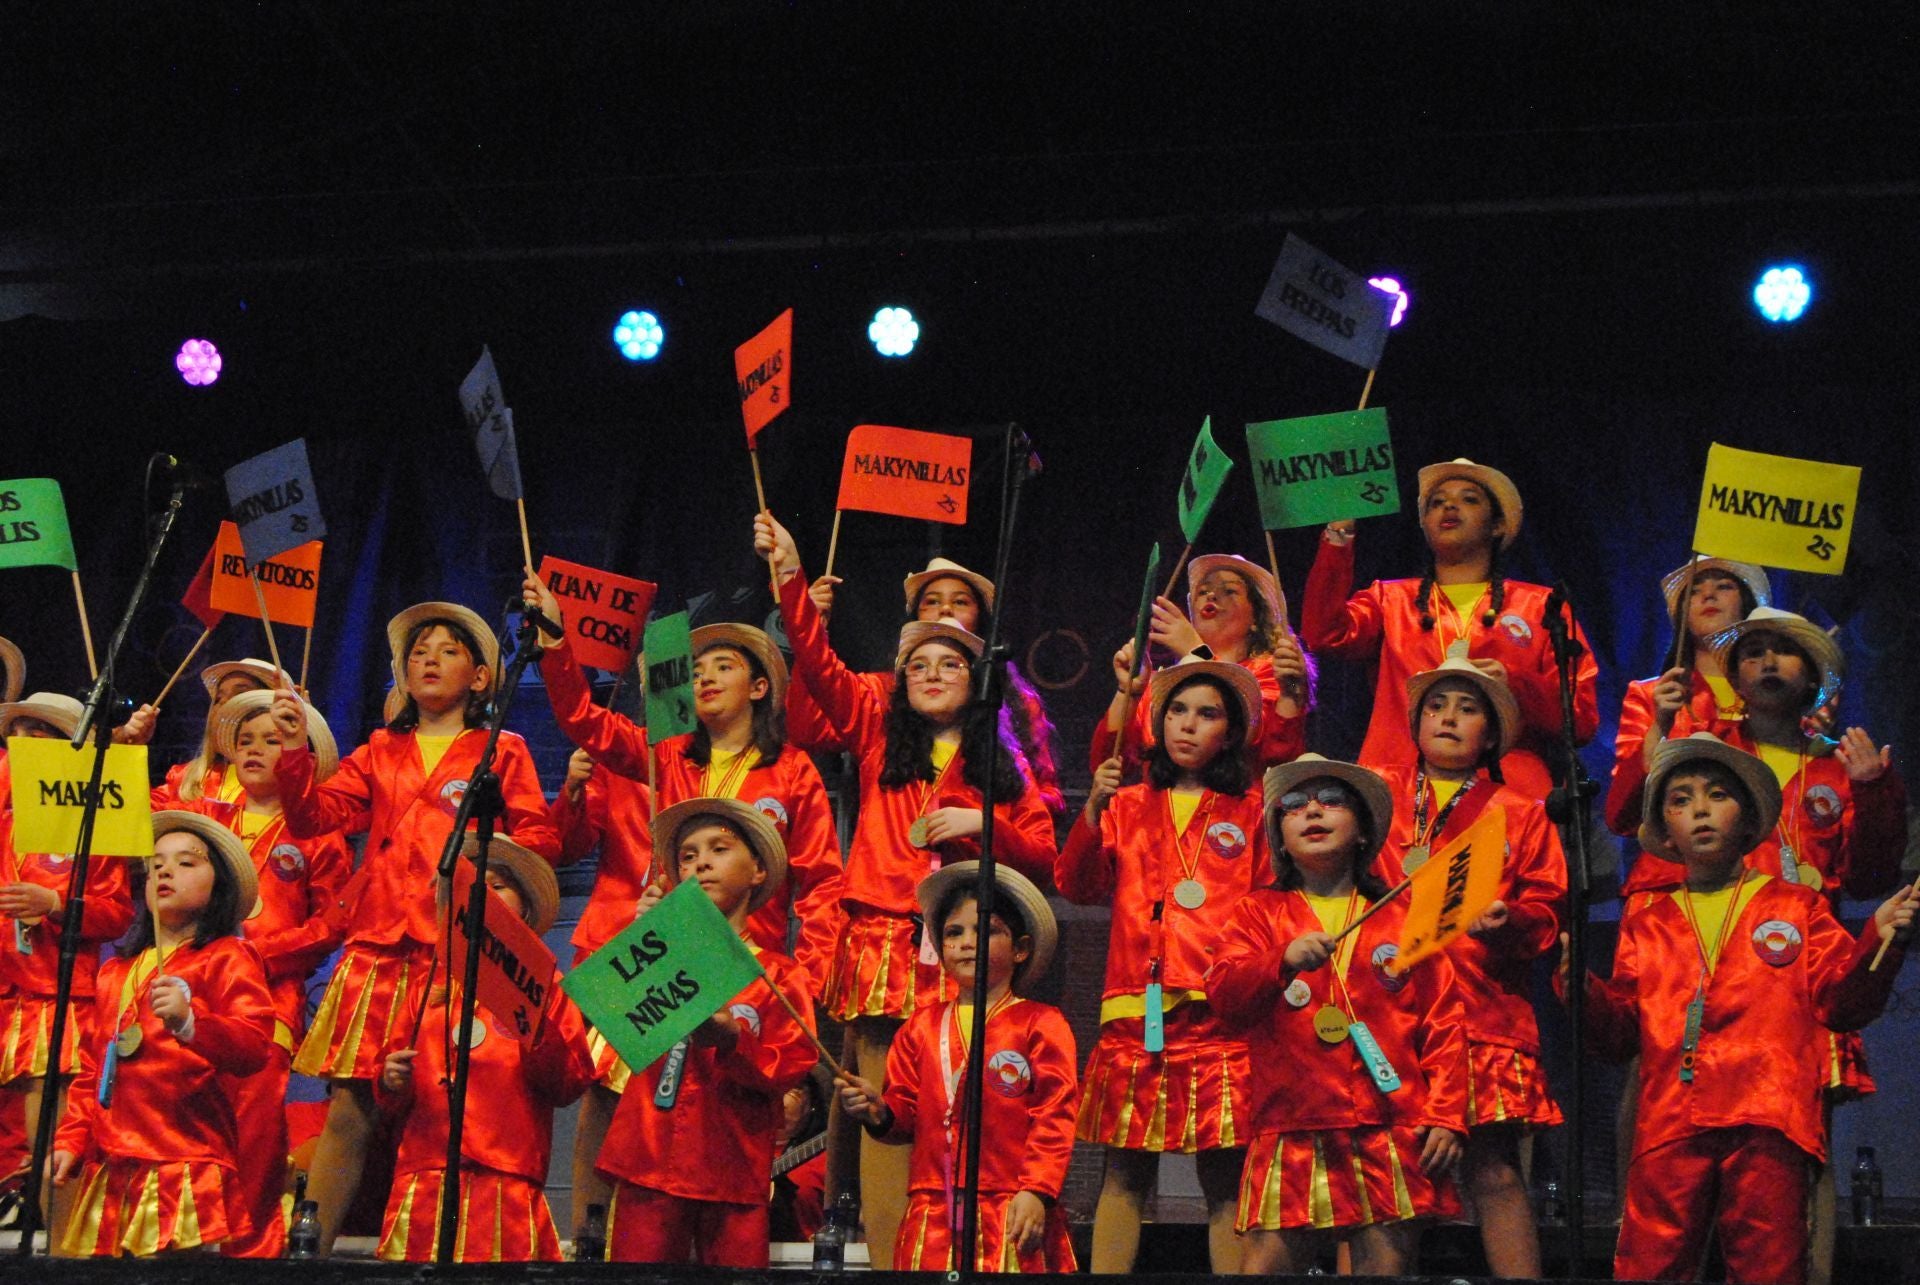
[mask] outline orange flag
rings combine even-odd
[[[973,439],[880,425],[860,425],[849,434],[836,507],[884,513],[957,525],[966,523]]]
[[[738,393],[749,447],[753,447],[762,428],[790,406],[791,348],[793,309],[784,311],[756,336],[735,350],[735,364]]]
[[[225,613],[213,607],[210,598],[213,579],[215,551],[211,545],[196,574],[182,597],[182,605],[209,630],[218,625]]]
[[[311,628],[315,615],[323,542],[314,540],[287,550],[259,563],[257,569],[268,618],[275,623]],[[210,604],[213,609],[257,618],[260,610],[245,562],[239,531],[233,521],[222,521],[214,548]]]

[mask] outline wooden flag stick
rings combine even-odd
[[[72,574],[72,581],[89,668],[90,679],[98,680],[98,670],[80,575],[76,569]]]
[[[307,680],[313,634],[313,629],[311,625],[307,627],[303,644],[300,674],[298,689],[304,698],[307,693]]]
[[[158,708],[206,642],[212,632],[211,627],[206,627],[161,690],[151,703]]]
[[[1680,665],[1688,633],[1688,623],[1691,592],[1696,580],[1700,557],[1696,550],[1690,554],[1687,576],[1673,611],[1675,637],[1673,651],[1667,668],[1671,669]]]
[[[759,512],[771,514],[767,503],[757,451],[757,446],[749,444],[749,453]],[[772,560],[768,561],[770,585],[773,597],[777,605],[780,597],[779,575]],[[829,565],[832,563],[829,555]]]
[[[1359,402],[1358,409],[1362,410],[1366,409],[1377,372],[1377,366],[1369,369],[1366,381]]]
[[[1337,943],[1356,930],[1368,919],[1391,902],[1411,885],[1414,876],[1408,875],[1398,884],[1342,929],[1332,940]]]
[[[257,566],[249,570],[249,578],[252,583],[259,611],[259,616],[269,644],[269,651],[275,667],[277,683],[281,686],[287,685],[288,679],[281,662],[264,595],[257,573]]]
[[[836,1078],[846,1074],[843,1068],[817,1037],[810,1022],[802,1018],[780,987],[768,978],[768,987],[780,1003],[792,1017],[796,1024],[806,1036]]]
[[[647,770],[649,831],[651,823],[657,814],[657,779],[656,756],[653,751],[653,729],[646,727],[646,762]],[[648,688],[646,673],[645,655],[644,650],[637,659],[637,679],[642,695],[641,716],[645,717],[645,698]]]
[[[529,574],[534,574],[534,564],[531,554],[529,533],[524,498],[516,500],[519,528],[523,549],[524,564]]]
[[[1182,552],[1175,564],[1173,571],[1162,594],[1163,598],[1171,596],[1193,547],[1191,543],[1187,543],[1183,548]]]
[[[1895,934],[1883,938],[1881,943],[1869,966],[1869,973],[1877,970],[1893,942]],[[1906,899],[1910,900],[1920,893],[1920,879],[1915,884],[1910,886],[1906,893]]]
[[[831,531],[829,547],[824,573],[825,577],[832,577],[837,551],[837,546],[843,510],[836,508],[835,515]]]

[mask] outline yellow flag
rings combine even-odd
[[[1861,472],[1860,468],[1746,451],[1715,444],[1710,447],[1692,547],[1697,553],[1794,570],[1838,575],[1843,570],[1854,523]]]
[[[66,740],[13,736],[7,740],[14,813],[13,846],[17,852],[69,854],[77,850],[79,827],[91,777],[94,747],[75,750]],[[101,801],[90,846],[92,855],[146,857],[153,855],[147,751],[145,746],[110,745],[99,792]]]
[[[1423,957],[1436,953],[1464,932],[1498,896],[1506,863],[1505,810],[1494,806],[1458,837],[1434,855],[1412,876],[1411,901],[1392,971],[1401,973]]]

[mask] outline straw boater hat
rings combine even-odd
[[[1707,731],[1661,743],[1644,789],[1643,818],[1637,839],[1643,850],[1657,857],[1676,862],[1682,859],[1670,843],[1661,800],[1667,783],[1680,768],[1705,760],[1720,764],[1732,771],[1751,797],[1759,816],[1746,818],[1753,823],[1743,856],[1774,830],[1782,808],[1782,794],[1772,770],[1761,759],[1729,745]]]
[[[5,671],[4,685],[0,687],[0,700],[9,703],[17,700],[24,687],[26,668],[24,656],[19,647],[5,637],[0,637],[0,665]]]
[[[1717,656],[1725,673],[1731,678],[1736,673],[1731,653],[1743,638],[1753,634],[1770,634],[1785,638],[1806,655],[1818,671],[1818,687],[1811,704],[1817,708],[1839,692],[1845,669],[1844,657],[1831,635],[1803,616],[1771,607],[1757,607],[1746,618],[1715,635],[1707,644]]]
[[[1197,556],[1189,562],[1187,572],[1189,602],[1203,579],[1214,570],[1230,570],[1240,575],[1266,604],[1272,620],[1284,629],[1287,625],[1287,612],[1285,596],[1270,571],[1238,555],[1217,553]]]
[[[1435,668],[1411,676],[1406,683],[1409,704],[1411,729],[1417,744],[1421,706],[1427,693],[1445,679],[1465,680],[1477,688],[1494,713],[1499,738],[1495,753],[1503,755],[1512,749],[1518,738],[1520,727],[1520,713],[1516,699],[1507,683],[1495,679],[1474,666],[1468,657],[1469,644],[1464,638],[1449,644],[1445,660]]]
[[[910,614],[917,613],[920,594],[933,581],[943,578],[955,578],[967,583],[980,598],[985,611],[992,611],[995,599],[995,584],[986,577],[944,557],[933,557],[924,571],[908,575],[904,582],[906,611]]]
[[[544,935],[553,926],[558,914],[560,897],[556,875],[550,863],[535,853],[500,834],[495,834],[490,842],[488,865],[510,879],[520,891],[525,908],[524,918],[535,933]],[[469,832],[462,840],[461,860],[472,860],[478,852],[478,835]],[[438,903],[444,907],[450,881],[440,878],[437,891]]]
[[[765,632],[750,625],[728,622],[700,626],[690,633],[690,650],[695,657],[716,646],[730,647],[752,656],[764,672],[769,682],[769,699],[775,707],[783,706],[789,679],[789,672],[783,656]]]
[[[1027,977],[1044,975],[1056,950],[1058,938],[1057,922],[1044,894],[1025,875],[1003,863],[996,863],[994,870],[996,893],[1013,900],[1027,924],[1032,941],[1029,959],[1015,970],[1013,982],[1016,986]],[[978,881],[981,862],[970,860],[947,865],[922,880],[916,891],[926,932],[937,933],[933,918],[940,905],[957,885],[973,886]]]
[[[461,605],[442,601],[427,601],[411,606],[392,618],[387,624],[387,634],[396,686],[403,701],[406,697],[406,650],[408,636],[416,626],[428,620],[447,619],[459,623],[477,639],[483,652],[479,662],[488,667],[490,679],[486,693],[489,697],[498,686],[500,649],[495,633],[485,620],[472,610]]]
[[[259,711],[270,708],[275,698],[272,692],[253,690],[238,694],[219,706],[214,719],[214,746],[222,757],[232,763],[239,756],[236,743],[241,725]],[[306,722],[308,743],[315,757],[314,779],[316,783],[324,782],[337,770],[339,763],[337,742],[324,718],[314,706],[302,699]]]
[[[1194,679],[1209,679],[1239,702],[1246,727],[1245,740],[1250,744],[1258,740],[1263,709],[1263,700],[1259,682],[1249,670],[1237,663],[1184,658],[1177,663],[1154,673],[1150,681],[1150,727],[1158,727],[1167,702],[1176,688]]]
[[[225,865],[236,882],[235,916],[233,922],[219,926],[220,936],[235,933],[258,901],[258,876],[246,845],[237,834],[212,816],[197,812],[170,809],[153,812],[150,820],[156,841],[162,835],[178,831],[190,832],[202,840],[211,855]]]
[[[1353,763],[1327,759],[1315,753],[1305,753],[1290,762],[1268,769],[1263,781],[1264,808],[1271,858],[1277,875],[1286,856],[1281,836],[1279,801],[1284,794],[1306,782],[1323,778],[1339,781],[1358,795],[1367,813],[1368,843],[1362,855],[1369,864],[1388,836],[1393,817],[1392,796],[1384,780],[1374,773]]]
[[[256,658],[248,658],[240,660],[221,662],[208,666],[201,671],[200,676],[210,699],[216,695],[218,686],[226,677],[236,674],[244,674],[258,681],[264,689],[271,690],[278,685],[280,671],[269,661]]]
[[[1502,510],[1504,529],[1501,538],[1501,549],[1509,547],[1517,537],[1522,524],[1523,508],[1520,494],[1509,477],[1503,472],[1462,457],[1452,461],[1428,465],[1419,470],[1417,477],[1419,513],[1424,514],[1430,493],[1443,481],[1458,478],[1473,481],[1494,496]]]
[[[656,869],[670,890],[679,882],[677,838],[688,822],[704,816],[717,816],[740,831],[766,871],[768,876],[752,893],[748,910],[755,911],[773,899],[786,881],[788,861],[784,843],[772,820],[757,808],[737,799],[710,797],[686,799],[661,811],[653,820],[651,827]]]
[[[1771,607],[1771,584],[1766,570],[1758,565],[1717,557],[1701,557],[1666,574],[1661,581],[1661,589],[1670,614],[1677,607],[1678,598],[1691,577],[1698,578],[1712,574],[1731,577],[1745,585],[1753,597],[1755,607]]]
[[[949,643],[977,659],[985,652],[985,642],[980,637],[950,622],[944,621],[912,621],[901,628],[894,669],[902,669],[914,651],[928,641],[941,641]]]
[[[84,706],[77,698],[60,693],[36,692],[21,700],[0,704],[0,740],[11,734],[14,724],[23,719],[34,719],[48,724],[70,738],[77,730],[84,713]]]

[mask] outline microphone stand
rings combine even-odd
[[[83,748],[91,736],[94,752],[62,915],[54,1002],[49,1032],[48,1061],[29,1166],[23,1187],[17,1257],[32,1256],[34,1235],[42,1228],[41,1199],[44,1175],[58,1115],[63,1080],[61,1055],[70,1018],[73,981],[85,908],[85,891],[106,759],[112,733],[108,716],[114,697],[114,671],[134,619],[148,591],[159,556],[176,523],[187,486],[177,475],[164,511],[150,523],[151,536],[146,558],[129,600],[111,640],[71,742],[74,749]],[[53,1234],[49,1227],[49,1253]]]
[[[475,821],[477,846],[473,859],[475,874],[466,909],[468,937],[464,958],[458,1022],[454,1027],[454,1075],[448,1087],[448,1131],[435,1256],[436,1264],[452,1264],[459,1230],[461,1158],[471,1059],[470,1027],[475,1018],[477,984],[488,892],[485,880],[495,828],[504,810],[504,799],[494,767],[499,739],[509,710],[525,670],[537,652],[531,642],[537,619],[532,611],[523,614],[513,652],[494,702],[486,743],[460,803],[439,864],[439,876],[448,882],[448,900],[469,821]],[[451,936],[449,931],[448,973],[452,973]]]
[[[1586,776],[1576,748],[1574,671],[1586,648],[1573,636],[1571,602],[1563,586],[1556,585],[1548,600],[1543,622],[1551,640],[1557,673],[1562,725],[1559,746],[1562,770],[1545,804],[1550,818],[1562,829],[1570,871],[1567,934],[1568,977],[1566,1007],[1575,1045],[1568,1108],[1565,1185],[1568,1280],[1581,1278],[1584,1249],[1584,1152],[1582,1127],[1586,1080],[1585,1061],[1580,1048],[1584,1027],[1587,942],[1585,929],[1591,886],[1588,843],[1590,814],[1588,801],[1598,789]]]
[[[991,920],[996,892],[994,843],[995,772],[989,771],[982,793],[981,855],[976,888],[976,944],[972,1026],[963,1076],[964,1178],[959,1190],[960,1218],[948,1280],[976,1273],[979,1223],[978,1191],[981,1160],[984,1072],[989,983],[987,962]],[[1022,488],[1029,476],[1038,471],[1039,462],[1024,431],[1010,423],[1005,436],[999,529],[994,581],[999,607],[992,613],[985,651],[974,667],[974,710],[990,709],[996,734],[1005,699],[1005,668],[1011,650],[1001,642],[1003,609],[1008,600],[1009,562]]]

